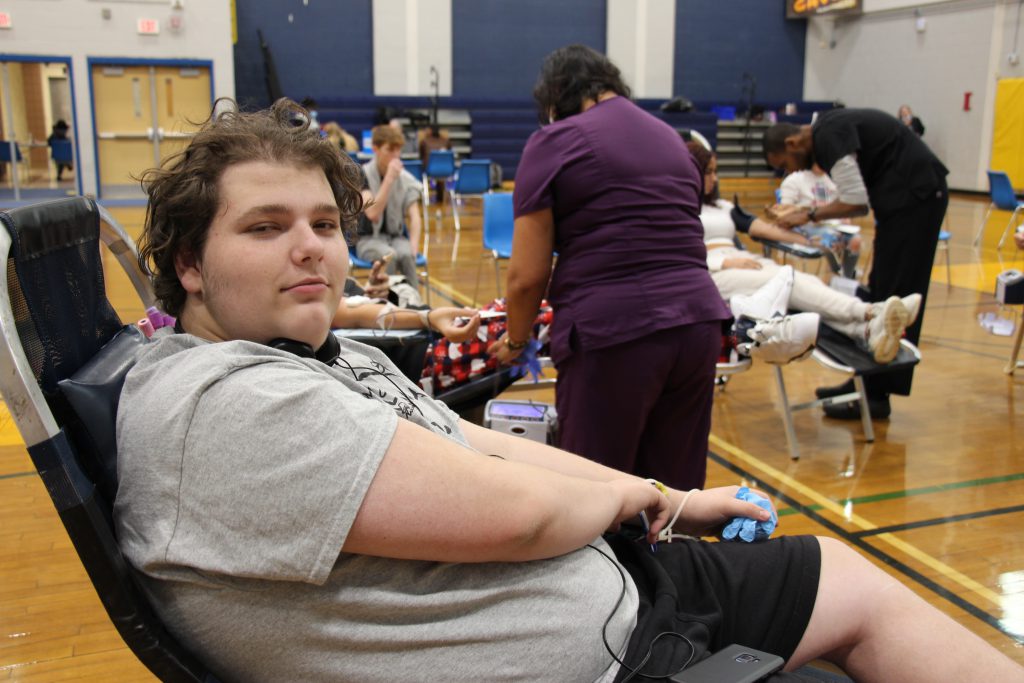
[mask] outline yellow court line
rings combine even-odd
[[[472,301],[463,293],[455,288],[440,281],[436,281],[431,277],[430,286],[440,291],[452,301],[459,301],[468,302],[467,305],[471,305]]]
[[[879,528],[859,515],[847,514],[842,506],[741,449],[712,434],[709,437],[709,444],[726,451],[749,466],[761,471],[782,484],[806,497],[816,504],[838,516],[851,522],[865,531]],[[1002,596],[971,578],[957,571],[930,555],[910,544],[897,538],[890,533],[876,535],[876,538],[891,545],[971,592],[976,594],[997,606],[1002,606]]]

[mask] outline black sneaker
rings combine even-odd
[[[851,420],[861,420],[860,401],[855,402],[825,405],[823,409],[826,416],[834,419]],[[869,412],[871,419],[885,419],[889,417],[891,413],[891,406],[888,398],[873,399],[869,397],[868,402]]]
[[[820,387],[815,390],[816,397],[820,399],[828,398],[848,393],[852,393],[856,390],[852,378],[844,383],[839,385],[828,387]]]

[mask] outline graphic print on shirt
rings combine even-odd
[[[347,371],[351,377],[362,385],[365,398],[379,401],[392,407],[398,415],[404,419],[409,420],[416,416],[426,420],[426,415],[418,403],[427,396],[412,384],[395,380],[402,375],[388,370],[387,366],[379,362],[370,360],[368,365],[352,365],[347,359],[340,357],[334,361],[334,367]],[[429,421],[430,425],[440,432],[446,434],[452,434],[452,428],[434,421]]]

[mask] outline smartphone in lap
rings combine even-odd
[[[761,680],[782,668],[785,661],[780,657],[740,645],[732,644],[713,654],[709,657],[673,676],[672,680],[681,683],[719,683],[726,681],[733,683],[753,683]]]

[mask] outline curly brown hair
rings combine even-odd
[[[268,109],[255,112],[240,112],[233,100],[221,98],[186,148],[166,159],[160,166],[142,173],[141,182],[149,198],[143,230],[139,243],[139,260],[142,268],[152,276],[155,293],[165,311],[174,316],[180,315],[187,296],[176,274],[175,259],[180,253],[190,252],[201,258],[210,225],[220,206],[220,178],[228,167],[244,162],[261,161],[322,169],[329,183],[340,211],[343,226],[348,232],[363,209],[361,190],[364,181],[361,169],[335,145],[309,128],[309,113],[293,101],[281,98]]]

